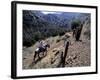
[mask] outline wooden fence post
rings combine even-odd
[[[62,63],[62,67],[65,67],[65,64],[68,51],[69,43],[68,41],[65,48],[65,54],[64,52]]]
[[[76,41],[79,41],[81,34],[83,26],[83,25],[82,23],[78,29],[77,28],[75,39],[76,37]]]

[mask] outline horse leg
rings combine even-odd
[[[37,53],[35,52],[33,60],[35,61],[35,60]]]
[[[43,49],[42,55],[44,58],[45,53],[44,55],[45,49]]]
[[[44,55],[44,50],[42,53],[42,58]]]
[[[39,51],[38,53],[38,57],[40,60]]]

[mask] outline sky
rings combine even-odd
[[[47,11],[42,11],[43,14],[61,14],[61,12],[57,12]]]

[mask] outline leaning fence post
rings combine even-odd
[[[81,24],[76,33],[76,41],[79,41],[81,34],[83,26],[83,24]]]
[[[68,51],[69,43],[68,41],[65,48],[65,53],[64,54],[62,63],[62,67],[65,67],[65,64]]]

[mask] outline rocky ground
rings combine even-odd
[[[40,53],[41,59],[38,59],[38,56],[36,59],[38,60],[35,62],[34,63],[33,58],[34,52],[38,43],[36,43],[36,44],[32,46],[27,48],[23,48],[23,69],[33,69],[48,68],[57,68],[61,60],[61,52],[64,52],[65,51],[64,42],[62,39],[63,35],[62,37],[56,36],[57,37],[52,37],[48,38],[50,44],[50,48],[49,48],[46,56],[43,56],[41,52],[41,55]],[[80,39],[80,41],[75,41],[73,37],[71,35],[70,39],[71,43],[69,46],[67,55],[65,65],[65,67],[77,67],[90,66],[91,64],[91,59],[90,55],[91,57],[90,43],[91,41],[86,38],[86,37],[82,35]],[[60,40],[58,43],[57,40],[60,39]],[[56,52],[59,51],[59,53]]]

